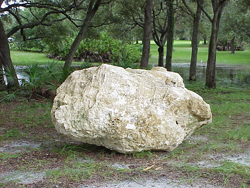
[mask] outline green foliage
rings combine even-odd
[[[14,41],[10,43],[9,44],[11,50],[15,50],[30,51],[36,51],[40,52],[44,51],[44,50],[46,46],[46,44],[41,40],[34,40],[22,41],[22,39],[14,39]]]
[[[133,63],[137,63],[140,61],[141,53],[141,46],[139,45],[124,43],[120,40],[114,39],[106,32],[101,32],[99,39],[87,38],[81,42],[75,55],[75,60],[80,61],[85,60],[83,61],[94,62],[108,63],[112,62],[116,65],[121,65],[124,67],[132,67]],[[73,40],[69,39],[62,42],[62,45],[52,48],[50,52],[55,56],[60,55],[64,59],[68,53],[72,41]]]
[[[64,59],[68,53],[71,45],[73,42],[73,38],[67,37],[65,39],[60,41],[61,42],[54,43],[49,45],[46,51],[52,54],[53,54],[54,57],[59,56]]]
[[[140,61],[140,54],[141,54],[140,50],[137,45],[130,44],[124,43],[120,40],[114,39],[113,38],[109,36],[109,34],[105,32],[101,32],[100,34],[100,38],[98,39],[86,39],[82,41],[76,53],[77,57],[85,56],[86,58],[86,54],[90,54],[91,56],[91,53],[99,55],[101,61],[104,61],[102,57],[106,56],[106,61],[108,61],[117,62],[126,60],[129,63],[135,63]]]
[[[142,151],[140,152],[133,152],[132,155],[137,158],[146,158],[150,159],[154,156],[153,155],[152,151]]]
[[[40,66],[36,64],[30,65],[26,70],[25,68],[26,75],[27,73],[29,77],[29,81],[23,83],[23,87],[29,94],[31,98],[34,94],[39,94],[46,97],[50,97],[57,88],[64,80],[66,76],[62,74],[62,67],[59,65],[55,63],[51,63],[43,66]],[[69,74],[69,72],[66,73]]]
[[[16,100],[17,98],[17,91],[13,92],[6,93],[8,92],[4,91],[2,92],[0,92],[0,102],[11,102]]]

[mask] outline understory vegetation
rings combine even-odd
[[[87,38],[82,40],[75,54],[74,59],[75,62],[87,62],[110,63],[120,65],[134,66],[140,62],[142,46],[138,44],[130,44],[121,40],[115,39],[110,36],[107,32],[100,32],[99,37],[95,38]],[[34,54],[38,54],[38,58],[39,56],[44,55],[42,59],[45,61],[42,63],[48,63],[48,61],[59,61],[59,63],[65,63],[61,61],[63,61],[68,53],[73,39],[68,37],[68,40],[65,40],[58,43],[51,44],[45,53],[32,52],[28,52],[29,55]],[[28,64],[27,60],[26,55],[23,60],[19,58],[21,55],[19,51],[12,51],[12,55],[14,64]],[[14,50],[18,49],[19,42],[12,42],[11,45],[11,49]],[[51,60],[46,59],[44,54],[48,54],[47,57],[49,57]],[[21,48],[23,50],[27,48]],[[32,48],[29,49],[32,50]]]

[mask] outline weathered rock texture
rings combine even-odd
[[[210,107],[200,96],[193,92],[186,89],[183,83],[181,76],[177,73],[169,72],[164,68],[156,67],[151,70],[129,69],[103,64],[103,65],[73,72],[59,88],[58,88],[51,113],[53,123],[56,127],[57,131],[81,142],[103,146],[116,151],[123,153],[146,150],[161,150],[170,151],[174,149],[183,141],[185,137],[193,133],[195,129],[211,122],[212,118]]]

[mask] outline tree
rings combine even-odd
[[[250,3],[248,4],[247,5],[247,1],[241,0],[238,1],[232,0],[226,5],[221,22],[223,23],[221,26],[219,34],[219,41],[225,42],[223,43],[228,46],[230,42],[230,49],[226,50],[231,50],[231,54],[234,54],[235,48],[235,42],[237,45],[237,47],[243,47],[244,42],[246,42],[250,41],[249,39],[250,35],[250,11],[249,13]]]
[[[53,23],[67,19],[72,20],[68,13],[82,5],[85,0],[79,1],[68,2],[63,0],[59,1],[55,1],[49,2],[47,0],[41,1],[42,0],[36,1],[11,1],[5,0],[7,1],[0,0],[0,36],[1,40],[0,47],[0,69],[4,68],[7,77],[8,87],[18,86],[18,82],[15,70],[12,62],[10,57],[10,53],[8,41],[8,37],[9,37],[20,31],[21,35],[25,41],[27,38],[25,31],[25,29],[33,28],[42,25],[46,26],[51,26]],[[4,30],[3,19],[10,16],[14,18],[17,24],[7,31]],[[59,15],[63,15],[62,17],[53,19],[51,16],[54,15]],[[42,10],[43,8],[42,14],[36,15],[37,10]],[[5,6],[3,6],[3,2],[5,2]],[[27,16],[26,12],[29,12],[28,16]],[[3,80],[1,75],[0,80]],[[4,83],[1,81],[0,84]],[[26,15],[22,14],[25,13]]]
[[[150,52],[150,48],[151,30],[151,16],[153,4],[153,0],[146,0],[145,11],[144,27],[143,42],[143,49],[141,61],[140,66],[142,68],[146,68],[148,65],[149,56]]]
[[[0,87],[4,87],[2,86],[6,84],[5,83],[3,77],[3,67],[6,74],[8,85],[9,88],[13,87],[17,87],[19,85],[18,82],[18,81],[12,61],[10,56],[10,52],[9,48],[8,39],[5,33],[4,27],[2,22],[0,18],[0,70],[1,69],[0,74],[1,72],[0,79]],[[1,8],[3,3],[3,0],[1,0],[0,3],[0,8]],[[2,12],[1,9],[0,9],[0,12]]]
[[[71,46],[68,54],[67,54],[65,62],[64,67],[65,70],[70,67],[73,60],[74,55],[80,43],[83,39],[84,38],[89,25],[89,24],[96,13],[101,4],[109,4],[112,0],[105,2],[102,1],[104,0],[90,0],[89,5],[88,3],[88,8],[87,13],[85,17],[85,19],[82,26],[81,27],[79,32]]]
[[[199,26],[200,20],[202,9],[201,11],[201,7],[203,4],[203,0],[201,0],[199,4],[197,2],[196,5],[196,12],[193,11],[189,6],[186,1],[187,0],[182,0],[182,1],[186,8],[189,15],[191,15],[193,19],[193,23],[192,40],[192,50],[190,66],[189,80],[191,81],[195,81],[196,79],[196,70],[197,58],[198,50],[199,38],[198,40]]]
[[[158,47],[158,66],[164,66],[164,47],[167,39],[168,25],[168,16],[167,11],[168,13],[168,8],[166,4],[162,1],[157,1],[157,3],[155,3],[153,10],[153,15],[152,26],[153,24],[152,31],[152,35],[154,40]]]
[[[219,29],[221,16],[224,8],[229,0],[211,0],[212,7],[213,13],[213,17],[212,17],[205,11],[203,5],[202,7],[199,0],[197,0],[197,3],[201,6],[202,10],[206,16],[207,16],[210,21],[212,25],[210,40],[209,44],[208,57],[207,63],[206,80],[206,84],[205,84],[207,88],[216,88],[216,83],[215,79],[216,75],[215,73],[216,65],[216,48],[218,36]]]
[[[158,66],[164,66],[164,48],[167,40],[168,32],[169,31],[171,31],[168,24],[170,22],[169,17],[168,18],[170,12],[169,5],[173,5],[173,3],[171,4],[166,0],[154,0],[151,15],[151,33],[154,41],[158,47]],[[144,1],[140,0],[136,1],[126,0],[128,1],[121,1],[124,13],[123,14],[123,15],[127,14],[127,20],[131,20],[135,23],[133,24],[140,26],[145,32],[145,14],[143,14],[145,9],[145,5]],[[173,34],[169,35],[169,39],[173,41]],[[170,46],[171,54],[172,52],[171,46]],[[173,12],[175,12],[175,9],[173,9]],[[148,23],[147,26],[149,26]],[[171,38],[172,35],[172,40]],[[172,58],[172,53],[171,56]]]
[[[168,71],[171,71],[172,69],[172,54],[173,50],[174,32],[174,0],[165,0],[166,3],[168,8],[167,12],[168,16],[168,20],[167,43],[167,49],[166,60],[166,64],[165,66]]]

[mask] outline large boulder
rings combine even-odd
[[[165,68],[157,67],[151,70],[131,69],[124,69],[120,67],[103,64],[98,67],[94,67],[73,72],[57,90],[57,95],[56,95],[51,113],[53,123],[58,132],[68,136],[75,140],[108,148],[123,153],[146,150],[156,150],[171,151],[177,147],[188,135],[192,134],[194,130],[212,121],[212,116],[209,104],[205,103],[201,97],[195,93],[185,88],[183,80],[179,74],[167,71]]]

